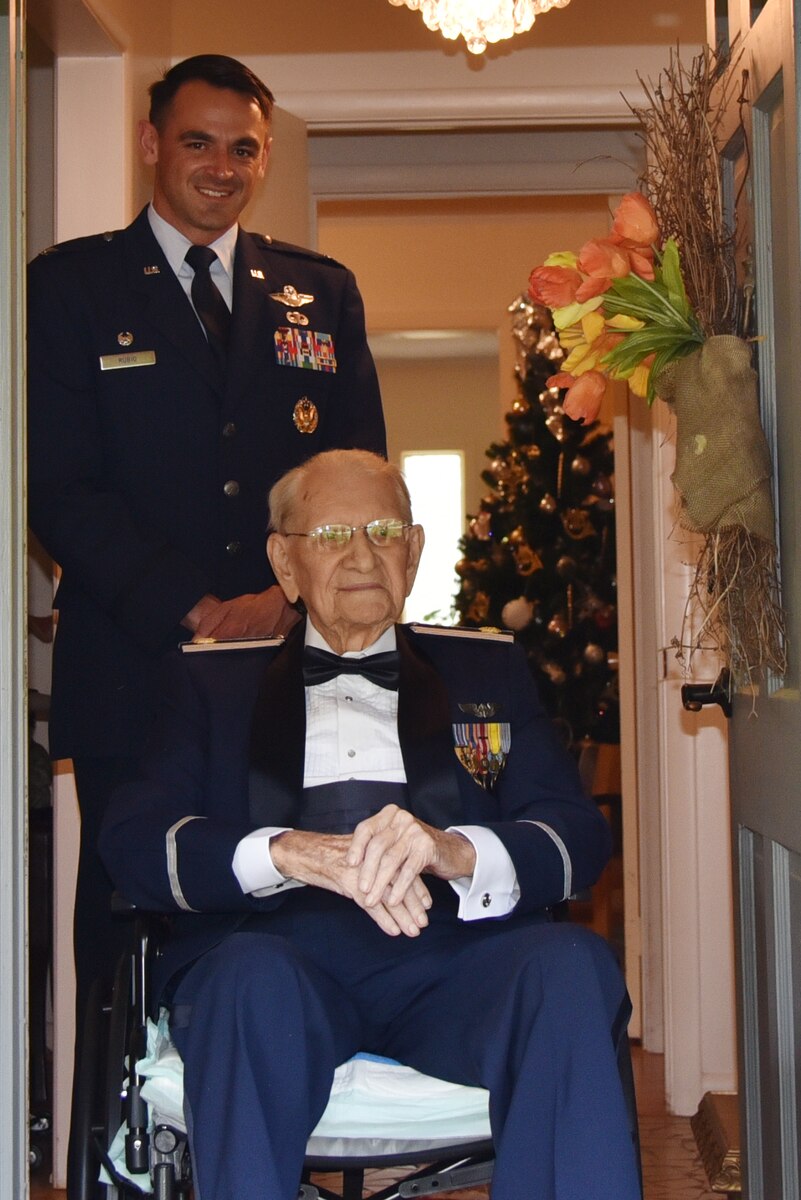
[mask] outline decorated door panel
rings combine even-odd
[[[752,1200],[799,1200],[799,1123],[801,1112],[801,696],[801,549],[798,543],[801,520],[801,320],[799,234],[799,157],[795,52],[797,12],[793,0],[771,0],[751,7],[739,0],[729,5],[726,23],[738,85],[731,89],[725,179],[729,204],[738,208],[740,275],[750,301],[745,332],[755,337],[761,416],[773,457],[773,487],[783,606],[786,614],[787,670],[762,677],[755,700],[745,689],[735,696],[730,740],[732,824],[737,899],[740,1086],[745,1194]]]

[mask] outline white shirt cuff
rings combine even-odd
[[[466,921],[507,916],[514,908],[520,897],[520,890],[513,862],[502,842],[492,831],[482,826],[452,826],[446,831],[460,833],[470,841],[476,852],[476,863],[473,875],[449,881],[459,898],[458,918]]]
[[[300,881],[285,877],[277,870],[272,861],[270,850],[270,843],[273,837],[289,829],[284,827],[265,827],[249,833],[237,845],[232,864],[232,869],[243,892],[258,898],[271,895],[297,887],[306,886]]]

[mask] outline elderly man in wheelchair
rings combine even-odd
[[[115,883],[137,906],[172,914],[171,933],[155,966],[155,1000],[169,1008],[171,1034],[184,1062],[184,1107],[192,1155],[196,1200],[292,1200],[298,1193],[308,1138],[326,1107],[336,1067],[359,1051],[390,1057],[429,1076],[486,1089],[496,1160],[491,1194],[499,1200],[637,1200],[641,1195],[635,1142],[618,1060],[628,1012],[624,983],[607,944],[587,930],[551,919],[552,907],[595,881],[609,854],[609,833],[542,709],[523,654],[505,633],[397,624],[424,545],[401,473],[381,459],[363,451],[331,451],[289,472],[271,491],[268,554],[277,581],[304,615],[284,642],[186,644],[170,666],[158,735],[143,761],[140,779],[117,793],[100,846]]]

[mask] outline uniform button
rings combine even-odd
[[[491,895],[488,893],[483,894],[481,899],[481,903],[484,908],[488,908],[492,902]]]
[[[239,494],[240,488],[238,481],[234,480],[228,480],[223,487],[223,491],[227,497],[234,497]]]
[[[242,547],[240,541],[231,541],[226,546],[227,553],[232,557],[238,555],[241,551]]]
[[[229,439],[234,437],[237,433],[237,429],[234,422],[227,422],[222,429],[222,436]]]
[[[353,749],[349,749],[347,753],[348,757],[352,758],[355,757],[356,751]]]

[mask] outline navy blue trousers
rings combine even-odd
[[[388,937],[352,902],[308,889],[290,895],[281,909],[228,938],[193,965],[176,990],[172,1008],[173,1038],[185,1062],[185,1094],[198,1200],[295,1200],[307,1138],[326,1106],[335,1067],[360,1049],[387,1055],[428,1074],[488,1089],[496,1162],[492,1191],[494,1200],[640,1200],[638,1171],[612,1034],[627,1000],[621,974],[606,943],[581,927],[520,919],[473,923],[457,922],[451,904],[434,904],[430,926],[416,939]]]

